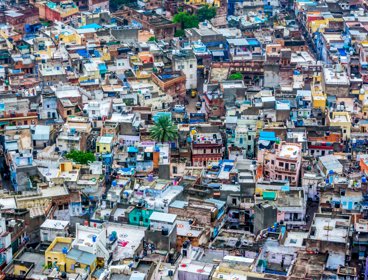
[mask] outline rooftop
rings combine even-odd
[[[173,214],[157,212],[153,212],[149,219],[151,220],[149,221],[163,222],[172,224],[176,221],[177,215]]]
[[[49,229],[62,230],[66,229],[69,225],[69,221],[56,220],[50,219],[46,219],[44,223],[41,226],[41,230],[42,228]]]
[[[349,237],[350,223],[350,218],[347,216],[338,216],[334,217],[330,215],[316,214],[312,223],[310,232],[309,233],[308,238],[318,240],[331,242],[342,243],[346,243]]]

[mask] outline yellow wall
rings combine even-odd
[[[347,120],[346,122],[340,122],[334,121],[330,122],[330,126],[334,126],[341,127],[343,135],[343,139],[345,140],[350,139],[351,125],[351,121],[350,114],[347,112],[333,112],[331,120],[332,118],[332,120],[337,116],[345,116]]]
[[[324,28],[328,26],[329,21],[328,19],[325,19],[321,20],[315,20],[310,23],[310,32],[313,33],[318,32],[316,31],[324,32]]]
[[[326,104],[326,96],[324,95],[312,95],[313,103],[313,108],[320,108],[321,110],[325,110]]]
[[[111,146],[110,144],[100,143],[96,143],[96,152],[97,152],[100,153],[110,153],[111,151]],[[99,148],[99,152],[98,152],[98,148]]]
[[[64,162],[60,164],[59,168],[59,172],[69,172],[73,170],[73,166],[72,162]]]
[[[45,265],[48,265],[50,261],[53,265],[56,261],[57,266],[59,267],[60,271],[65,271],[66,257],[66,255],[61,252],[57,251],[52,251],[56,244],[61,242],[64,243],[68,243],[70,248],[70,246],[73,240],[72,238],[60,237],[58,237],[54,239],[54,240],[50,245],[45,252]]]
[[[327,98],[326,94],[324,94],[322,87],[321,81],[322,79],[321,75],[315,75],[313,78],[313,82],[311,87],[312,99],[312,104],[313,108],[319,108],[325,111]]]
[[[18,276],[23,275],[25,274],[20,272],[24,272],[27,273],[29,269],[26,266],[18,264],[15,264],[14,266],[14,270],[13,274]]]

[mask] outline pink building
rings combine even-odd
[[[270,150],[260,150],[258,153],[258,162],[262,167],[262,175],[265,180],[288,180],[291,186],[296,186],[299,182],[299,176],[300,172],[302,155],[301,154],[301,145],[298,143],[290,143],[282,142],[279,144],[275,144],[274,149]]]

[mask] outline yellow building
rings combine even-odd
[[[312,100],[312,104],[313,108],[318,109],[318,108],[324,111],[326,107],[327,97],[325,93],[323,92],[322,85],[321,80],[322,82],[322,76],[320,75],[316,75],[313,77],[313,81],[311,87]]]
[[[73,240],[72,238],[62,237],[56,237],[54,240],[46,250],[45,253],[45,265],[51,268],[57,266],[60,270],[61,271],[65,272],[67,271],[66,266],[66,256],[71,246]]]
[[[318,31],[323,33],[325,28],[328,27],[329,19],[323,19],[319,20],[315,20],[310,22],[309,25],[309,31],[310,33],[314,33]]]
[[[93,272],[96,268],[96,256],[90,253],[79,250],[80,249],[71,248],[71,246],[73,239],[65,237],[56,237],[54,241],[50,245],[45,252],[45,265],[50,268],[54,267],[58,267],[59,271],[70,273],[77,273],[86,272],[89,274]]]
[[[347,140],[350,139],[351,125],[352,127],[350,114],[347,112],[332,112],[328,114],[327,115],[327,125],[341,127],[342,130],[343,140]]]
[[[112,136],[99,136],[96,142],[96,153],[100,153],[103,154],[110,153],[112,152],[113,138]]]
[[[16,260],[14,260],[13,263],[13,270],[12,274],[18,276],[22,276],[26,275],[31,271],[33,267],[33,263]]]

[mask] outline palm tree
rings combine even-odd
[[[162,142],[160,143],[169,142],[174,140],[178,137],[178,133],[177,128],[172,122],[169,116],[160,116],[155,122],[154,126],[150,128],[150,134],[153,139],[157,142]]]

